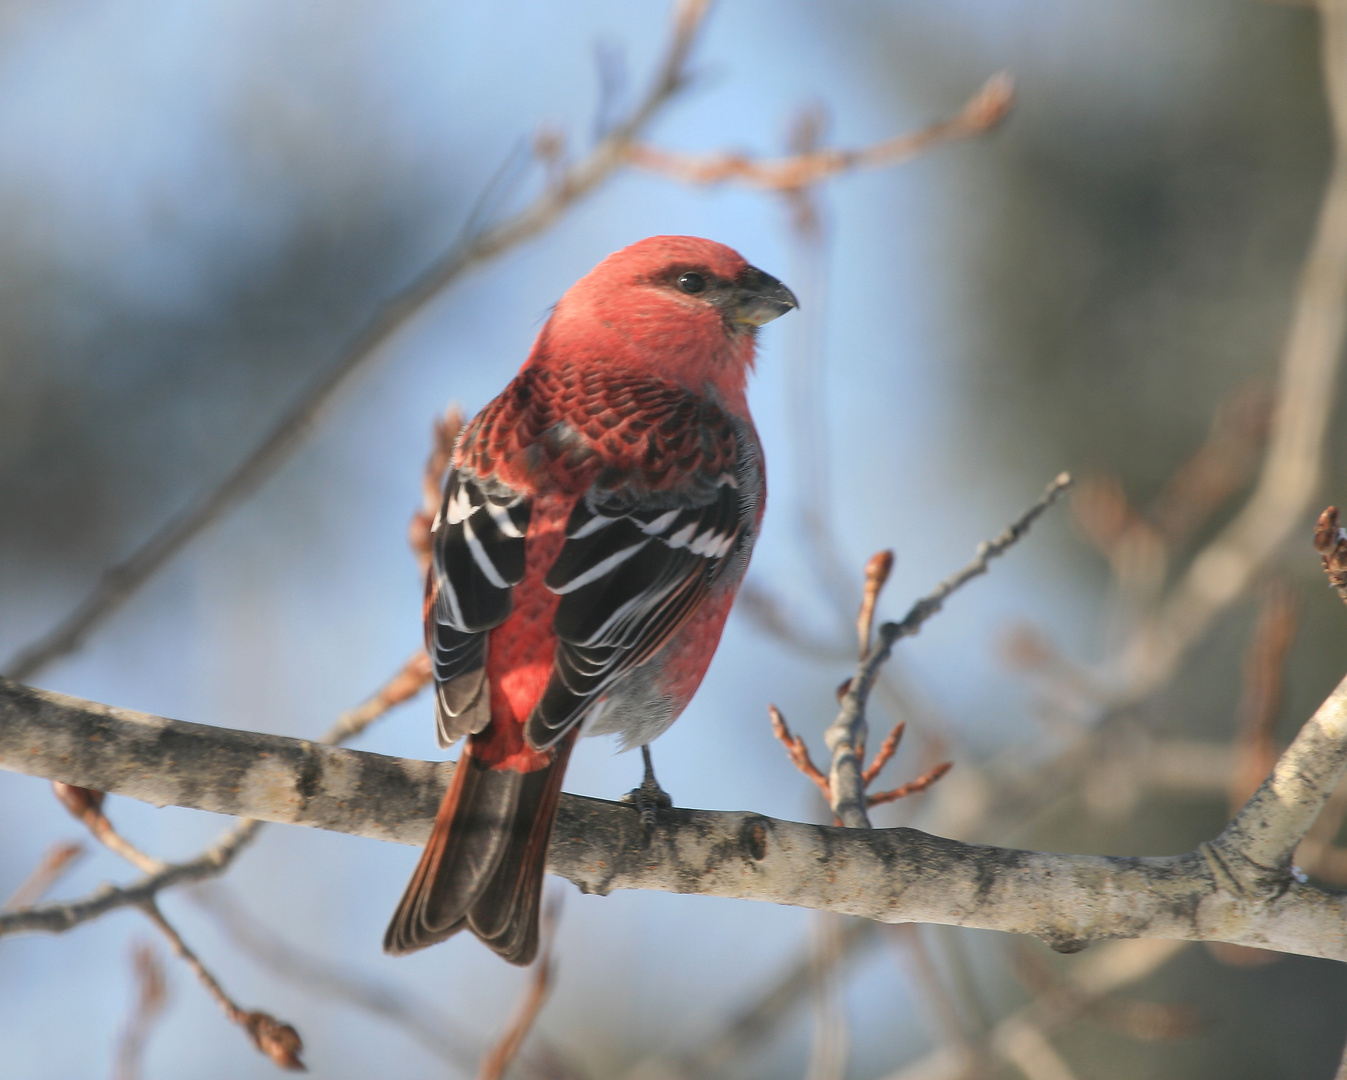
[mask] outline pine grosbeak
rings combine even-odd
[[[698,237],[650,237],[608,257],[561,298],[515,380],[466,427],[457,444],[434,531],[424,610],[426,645],[433,662],[439,745],[468,738],[428,843],[385,936],[385,951],[404,954],[442,940],[466,927],[510,962],[526,965],[536,954],[542,876],[566,764],[577,733],[618,734],[625,746],[645,746],[675,721],[703,679],[749,559],[765,503],[765,463],[744,395],[758,327],[798,305],[789,289],[724,246]],[[656,790],[647,754],[647,786]]]

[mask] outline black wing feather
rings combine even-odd
[[[734,480],[726,475],[699,505],[669,505],[667,500],[630,501],[624,505],[606,505],[589,497],[579,500],[566,526],[567,539],[544,582],[562,596],[553,623],[559,639],[550,682],[528,721],[526,736],[538,749],[551,745],[583,716],[619,677],[648,660],[693,612],[740,541],[748,509]]]
[[[531,506],[523,497],[497,483],[487,484],[461,470],[451,470],[446,485],[445,498],[433,530],[432,562],[428,587],[434,593],[426,617],[426,643],[437,688],[437,733],[441,746],[447,746],[462,735],[482,730],[489,721],[489,695],[483,693],[488,631],[504,622],[512,610],[512,588],[524,577],[526,536]]]

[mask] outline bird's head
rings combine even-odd
[[[607,257],[563,296],[534,350],[554,358],[645,368],[663,378],[678,381],[699,394],[710,387],[732,405],[742,401],[747,372],[753,366],[755,333],[759,327],[798,306],[795,296],[781,281],[755,268],[729,247],[706,239],[682,236],[657,236],[641,240]]]

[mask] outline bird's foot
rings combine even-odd
[[[648,836],[653,830],[658,809],[671,809],[673,805],[672,799],[661,787],[656,779],[648,746],[643,745],[644,777],[641,785],[623,796],[621,801],[632,806],[638,811],[642,825]]]

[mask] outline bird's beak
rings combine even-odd
[[[731,290],[726,315],[731,322],[756,327],[761,326],[798,307],[798,301],[792,291],[776,278],[750,265],[738,275]]]

